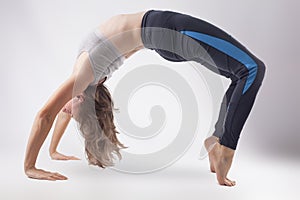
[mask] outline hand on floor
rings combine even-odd
[[[26,175],[30,178],[44,180],[56,181],[57,180],[67,180],[68,178],[56,172],[51,172],[40,169],[35,169],[37,168],[33,167],[32,168],[25,170]]]
[[[53,152],[55,153],[51,153],[50,155],[53,160],[80,160],[80,159],[74,156],[67,156],[62,154],[58,152]]]

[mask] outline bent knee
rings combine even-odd
[[[266,66],[265,66],[264,62],[263,62],[259,60],[256,61],[257,65],[257,77],[258,75],[257,79],[258,77],[257,81],[262,82],[264,78],[266,70]]]
[[[260,68],[260,73],[262,73],[264,77],[264,75],[266,70],[266,66],[265,65],[261,60],[259,64],[258,65],[259,70]]]

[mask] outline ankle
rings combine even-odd
[[[221,153],[223,157],[232,158],[234,156],[235,150],[232,149],[223,145],[221,145]]]

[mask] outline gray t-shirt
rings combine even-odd
[[[83,40],[80,45],[79,49],[78,56],[83,52],[88,52],[90,61],[94,75],[95,79],[91,85],[97,84],[99,80],[105,77],[110,78],[113,72],[119,68],[124,62],[125,58],[116,48],[109,39],[108,39],[97,29],[88,34]]]

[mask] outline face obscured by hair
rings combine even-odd
[[[79,110],[80,105],[84,102],[84,97],[81,93],[80,95],[78,95],[72,99],[63,107],[62,111],[70,115],[76,120],[77,116],[78,116]]]

